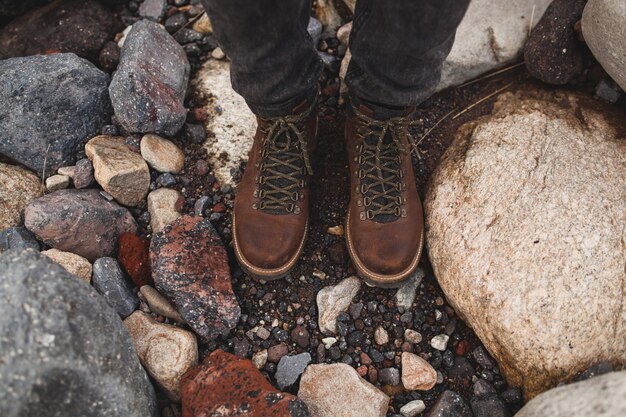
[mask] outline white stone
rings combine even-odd
[[[552,0],[472,0],[464,18],[458,28],[456,34],[455,42],[449,55],[443,64],[442,77],[437,90],[461,84],[480,75],[515,62],[519,57],[529,33],[529,26],[532,18],[533,26],[538,22]]]
[[[252,361],[255,365],[257,369],[262,369],[265,365],[267,363],[268,353],[267,349],[263,350],[255,353],[252,358]]]
[[[523,407],[514,417],[621,417],[626,416],[626,370],[597,376],[585,381],[578,382],[552,389],[534,398]]]
[[[589,0],[585,7],[582,18],[582,30],[585,41],[595,57],[610,76],[626,91],[626,2],[622,0]]]
[[[342,363],[334,364],[317,364],[308,366],[302,376],[298,393],[298,398],[306,404],[312,417],[385,417],[386,415],[390,398],[371,384],[360,377],[356,371],[349,365]]]
[[[415,417],[424,411],[426,407],[424,402],[420,400],[414,400],[402,406],[400,410],[400,414],[404,417]]]
[[[70,184],[70,177],[65,175],[53,175],[48,177],[45,182],[47,191],[52,192],[61,189],[67,188]]]
[[[449,336],[444,334],[440,334],[435,336],[431,339],[430,344],[434,349],[436,349],[440,351],[445,351],[447,347],[447,344],[449,340]]]
[[[333,335],[336,331],[336,320],[339,314],[347,310],[360,288],[361,282],[359,278],[353,276],[345,279],[336,285],[332,286],[326,287],[319,291],[316,298],[318,307],[319,321],[320,332]]]
[[[537,91],[528,88],[516,94],[506,93],[498,98],[492,114],[461,127],[431,179],[425,201],[428,250],[435,274],[451,305],[473,329],[500,366],[510,385],[523,387],[527,399],[570,378],[596,362],[603,361],[626,364],[626,327],[624,226],[626,222],[626,142],[623,128],[624,116],[588,97],[576,93]]]
[[[322,339],[322,343],[323,343],[325,348],[328,349],[330,349],[336,342],[337,344],[337,339],[333,337],[327,337]]]
[[[209,117],[206,122],[206,129],[209,134],[205,146],[209,161],[220,184],[226,184],[235,185],[230,170],[238,166],[242,160],[247,160],[248,154],[252,144],[257,125],[255,116],[250,110],[241,96],[234,92],[231,86],[228,62],[213,60],[207,60],[194,81],[198,89],[211,98],[205,108]]]
[[[382,326],[378,326],[375,330],[374,335],[374,339],[376,344],[380,345],[384,345],[388,343],[389,341],[388,333]]]
[[[147,200],[148,210],[150,214],[150,223],[153,233],[161,232],[161,230],[181,216],[180,210],[182,207],[182,194],[176,190],[167,188],[160,188],[149,193]]]

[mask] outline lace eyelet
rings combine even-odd
[[[365,171],[363,169],[359,169],[357,173],[359,179],[363,179],[365,176]]]
[[[289,213],[293,213],[296,206],[292,203],[288,203],[286,207],[286,211]]]
[[[368,191],[368,187],[367,184],[361,184],[359,188],[358,188],[361,193],[364,194]]]
[[[291,197],[292,201],[298,201],[300,196],[300,193],[298,191],[294,191],[296,192],[293,192]]]
[[[365,207],[369,207],[371,204],[371,198],[369,197],[364,197],[363,200],[363,204]]]
[[[374,214],[372,210],[368,210],[364,213],[366,213],[366,218],[370,220],[374,218]]]
[[[396,217],[400,217],[401,215],[401,208],[398,206],[396,206],[394,210],[394,214]]]

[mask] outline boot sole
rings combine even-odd
[[[350,235],[349,221],[350,219],[350,209],[348,209],[345,225],[347,246],[349,255],[360,277],[369,285],[380,288],[392,289],[400,287],[406,279],[415,272],[422,254],[424,243],[424,229],[422,228],[420,239],[419,248],[416,255],[408,268],[398,274],[388,275],[378,274],[368,269],[358,257],[355,252]]]
[[[258,280],[272,281],[283,278],[291,272],[296,265],[299,258],[303,250],[305,241],[308,234],[308,218],[307,220],[303,237],[299,245],[296,253],[291,257],[287,263],[277,268],[267,269],[255,266],[245,258],[237,241],[236,224],[236,217],[233,213],[233,244],[236,258],[241,268],[249,275]]]

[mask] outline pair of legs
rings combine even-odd
[[[351,199],[346,221],[346,236],[350,255],[361,276],[376,285],[395,286],[416,269],[423,242],[422,210],[415,184],[408,135],[408,118],[411,108],[430,96],[438,83],[442,64],[452,46],[456,29],[470,0],[357,0],[350,42],[352,57],[346,77],[350,98],[346,130],[346,140],[351,176]],[[304,244],[308,222],[308,178],[312,173],[309,158],[315,147],[318,120],[314,109],[318,79],[323,66],[307,30],[310,13],[310,0],[203,0],[221,46],[231,60],[232,87],[242,95],[258,118],[259,126],[246,170],[237,192],[233,225],[235,251],[240,263],[252,275],[265,279],[278,278],[287,274],[295,264]]]

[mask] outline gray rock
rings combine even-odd
[[[34,170],[38,175],[42,175],[45,163],[46,170],[44,177],[54,174],[59,167],[73,164],[78,151],[90,137],[98,133],[110,120],[111,108],[107,88],[109,76],[84,59],[70,53],[41,55],[0,60],[0,144],[0,153],[8,156]]]
[[[10,251],[0,255],[0,388],[0,415],[5,417],[46,416],[55,417],[68,416],[155,417],[158,412],[153,389],[144,370],[141,366],[129,335],[117,314],[94,289],[47,258],[31,250],[18,253]]]
[[[391,385],[395,386],[400,384],[400,373],[398,369],[394,368],[384,368],[379,371],[379,381],[383,384]]]
[[[620,88],[616,86],[614,87],[609,83],[602,79],[597,85],[595,89],[595,95],[600,98],[610,103],[616,103],[618,100],[621,94]]]
[[[510,414],[504,402],[495,394],[485,396],[472,398],[470,402],[471,408],[474,414],[474,417],[510,417]]]
[[[132,285],[122,270],[120,265],[115,259],[108,257],[96,259],[93,265],[92,285],[105,299],[111,307],[113,307],[122,318],[125,318],[137,309],[139,302],[138,298],[133,290]]]
[[[416,295],[416,291],[425,275],[423,269],[419,268],[398,288],[395,296],[397,308],[398,307],[404,308],[406,310],[410,309],[415,299]]]
[[[95,182],[94,173],[94,168],[92,162],[88,159],[84,158],[76,162],[74,174],[73,178],[74,188],[81,189],[89,187]]]
[[[321,39],[322,30],[323,28],[321,22],[313,17],[310,17],[307,29],[307,31],[312,38],[315,49],[319,43]]]
[[[121,52],[120,62],[112,80],[109,90],[116,117],[121,125],[129,132],[153,132],[172,136],[183,126],[186,116],[186,110],[183,103],[188,82],[190,67],[184,50],[160,24],[143,19],[133,25],[124,42]]]
[[[36,251],[40,251],[40,246],[34,235],[24,227],[19,226],[17,227],[10,227],[1,231],[0,232],[0,253],[9,250],[20,251],[26,249],[32,249]]]
[[[47,0],[0,0],[0,17],[12,17],[17,16],[23,13],[27,10],[43,3]]]
[[[533,23],[537,23],[552,0],[472,0],[466,13],[457,30],[454,44],[450,53],[443,64],[441,80],[438,86],[437,90],[461,84],[482,74],[510,64],[518,60],[528,36],[529,26],[533,15]]]
[[[280,359],[275,376],[278,387],[282,390],[293,385],[304,371],[307,366],[311,361],[310,353],[306,352],[292,356],[284,356]]]
[[[117,32],[122,31],[124,27],[119,19],[111,10],[94,0],[58,0],[38,8],[12,21],[0,31],[0,59],[12,57],[36,55],[44,55],[52,51],[67,53],[72,53],[96,63],[100,51],[107,41],[111,40]]]
[[[450,390],[445,390],[439,397],[429,412],[428,417],[473,417],[472,412],[467,404],[460,395],[455,392]]]
[[[144,0],[141,4],[138,11],[139,15],[144,18],[152,20],[157,22],[161,20],[165,13],[167,6],[167,0]]]
[[[592,378],[588,380],[552,389],[537,396],[527,403],[514,417],[622,417],[626,415],[626,371],[615,372]]]
[[[35,200],[25,208],[25,227],[35,234],[41,241],[54,248],[80,255],[91,261],[101,257],[112,256],[116,252],[119,236],[124,232],[134,233],[137,227],[136,223],[129,211],[115,203],[104,198],[99,191],[94,189],[82,190],[70,190],[58,190]]]
[[[624,46],[626,42],[626,3],[622,0],[589,0],[584,10],[582,18],[582,32],[587,45],[592,52],[594,56],[610,76],[626,91],[626,54]]]
[[[484,397],[490,395],[496,394],[497,393],[494,387],[490,383],[483,379],[480,379],[474,384],[473,389],[474,395],[478,397]]]

